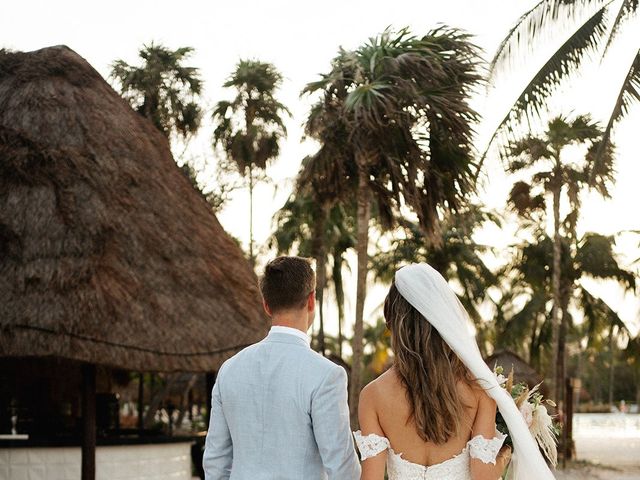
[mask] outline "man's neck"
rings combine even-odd
[[[308,327],[307,320],[306,316],[298,315],[279,315],[272,317],[272,326],[277,326],[293,328],[307,334]]]

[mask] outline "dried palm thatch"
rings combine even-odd
[[[151,123],[133,111],[85,60],[68,48],[60,46],[27,53],[0,51],[0,356],[53,356],[144,371],[209,371],[217,369],[222,361],[241,348],[260,339],[267,330],[254,274],[236,244],[228,237],[204,201],[174,164],[166,139]]]
[[[513,370],[515,382],[525,382],[531,388],[543,381],[543,377],[523,359],[515,353],[508,350],[500,350],[485,359],[485,363],[492,369],[497,365],[502,366],[504,370],[505,377]]]

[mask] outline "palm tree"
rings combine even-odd
[[[635,277],[633,272],[621,268],[619,260],[613,250],[614,238],[588,232],[575,243],[575,248],[563,237],[562,287],[563,295],[563,322],[566,337],[579,347],[585,341],[587,351],[599,352],[606,343],[611,353],[612,366],[614,346],[620,337],[631,337],[627,327],[612,307],[589,291],[584,282],[586,278],[617,282],[622,287],[629,290],[635,290]],[[494,323],[496,335],[495,344],[497,348],[510,348],[523,355],[528,355],[529,363],[539,370],[544,368],[543,361],[551,344],[551,323],[549,319],[549,300],[551,296],[551,281],[553,265],[553,241],[540,229],[532,240],[527,240],[516,249],[517,254],[507,271],[508,284]],[[571,310],[581,312],[582,318],[580,325],[574,322]],[[610,378],[610,388],[614,382]]]
[[[566,41],[557,48],[524,88],[509,111],[501,121],[490,140],[485,156],[491,144],[500,132],[513,131],[513,127],[524,117],[529,117],[540,112],[548,99],[572,72],[578,70],[596,55],[603,61],[610,53],[610,48],[623,30],[637,28],[631,22],[638,19],[637,14],[640,3],[636,0],[622,0],[618,2],[611,0],[586,1],[574,0],[541,0],[521,16],[502,41],[491,63],[490,71],[492,78],[520,53],[523,44],[534,47],[547,42],[554,29],[569,25],[572,33]],[[602,137],[602,142],[597,157],[606,152],[614,126],[626,115],[634,103],[640,101],[640,49],[629,52],[629,67],[622,81]]]
[[[630,336],[628,330],[615,311],[601,299],[594,296],[581,282],[585,277],[616,281],[627,289],[635,290],[635,278],[632,272],[622,269],[613,251],[614,238],[588,232],[580,239],[576,234],[576,221],[578,217],[580,181],[575,178],[589,179],[589,173],[587,168],[578,175],[573,171],[573,192],[569,192],[573,210],[565,219],[561,243],[561,264],[557,265],[557,233],[552,241],[544,231],[545,203],[543,194],[531,195],[531,187],[523,182],[517,182],[511,193],[510,204],[529,220],[528,226],[536,224],[530,221],[535,218],[540,221],[534,231],[534,242],[529,239],[519,249],[520,254],[512,267],[512,282],[496,316],[497,346],[504,341],[519,349],[529,335],[529,360],[539,368],[542,362],[541,350],[546,348],[550,339],[551,347],[556,356],[551,358],[554,369],[555,400],[565,405],[567,400],[565,387],[566,369],[566,346],[572,338],[579,347],[582,338],[586,338],[589,349],[605,329],[608,333],[609,347],[611,354],[610,393],[613,387],[613,368],[615,339],[616,335]],[[567,430],[563,428],[561,446],[565,458],[570,458],[571,447]],[[553,308],[562,314],[556,342],[553,336]],[[573,309],[583,313],[583,323],[579,326],[575,325],[570,308],[573,304]],[[527,300],[518,312],[512,305],[521,302],[523,296]],[[552,316],[547,315],[548,298],[552,298]],[[591,146],[592,162],[598,147],[597,143]],[[505,315],[505,306],[511,304],[511,315]],[[607,187],[603,181],[599,188]]]
[[[220,101],[216,106],[213,113],[213,119],[215,126],[213,137],[215,145],[221,146],[230,163],[234,164],[238,172],[248,180],[250,206],[249,217],[249,255],[252,266],[255,262],[253,232],[253,192],[256,179],[256,169],[264,171],[269,163],[279,156],[281,140],[287,137],[283,117],[290,114],[289,110],[275,98],[275,93],[282,82],[282,76],[272,64],[253,60],[241,60],[228,80],[222,85],[226,88],[233,88],[237,94],[232,101]]]
[[[344,226],[335,229],[335,225],[327,225],[333,207],[340,201],[355,192],[355,173],[352,148],[348,140],[348,132],[339,110],[334,106],[318,102],[311,110],[305,126],[305,135],[314,139],[320,143],[320,147],[314,155],[305,158],[297,180],[297,189],[299,193],[309,195],[312,201],[313,232],[312,253],[316,260],[317,285],[316,296],[318,301],[320,318],[318,339],[321,353],[325,355],[324,328],[324,293],[327,277],[326,273],[327,248],[339,240],[335,233],[344,234]],[[341,325],[339,325],[339,335],[340,355],[342,332]]]
[[[553,299],[551,318],[554,367],[553,380],[557,399],[562,400],[564,369],[563,337],[561,330],[565,328],[560,316],[563,306],[563,296],[561,290],[562,237],[560,212],[562,195],[565,191],[572,210],[566,221],[565,236],[574,236],[576,222],[580,205],[580,191],[585,188],[593,188],[604,197],[609,197],[608,186],[613,177],[613,146],[609,144],[601,160],[596,162],[597,153],[600,149],[603,132],[588,116],[581,115],[571,121],[561,115],[549,121],[547,129],[542,136],[530,134],[510,145],[508,170],[513,173],[518,172],[530,173],[530,184],[522,183],[517,185],[522,191],[512,191],[513,204],[526,206],[534,204],[548,194],[552,197],[553,241],[552,295]],[[579,164],[563,161],[563,152],[570,145],[586,145],[589,149],[583,161]],[[536,197],[527,198],[532,193],[526,188],[542,190]]]
[[[357,179],[357,286],[350,395],[353,425],[357,424],[357,399],[361,384],[363,341],[363,319],[368,261],[369,225],[372,197],[376,199],[381,219],[389,225],[402,202],[416,212],[426,236],[436,245],[439,239],[438,208],[445,204],[454,211],[464,204],[467,194],[473,190],[472,125],[478,116],[469,106],[468,101],[471,91],[480,83],[478,50],[469,40],[469,36],[454,29],[442,26],[422,37],[412,36],[407,28],[395,33],[387,30],[354,51],[341,50],[333,62],[331,71],[316,82],[307,85],[304,92],[322,92],[322,108],[339,110],[353,148]]]
[[[488,223],[500,225],[499,217],[473,204],[456,214],[445,212],[441,224],[441,248],[437,250],[430,247],[423,235],[422,231],[416,223],[406,219],[400,220],[401,228],[382,238],[389,245],[371,258],[371,267],[377,279],[384,283],[392,282],[395,272],[403,265],[409,263],[427,262],[435,268],[446,278],[458,285],[462,294],[460,299],[474,322],[477,329],[479,343],[482,353],[486,353],[486,324],[483,320],[478,308],[486,300],[492,301],[488,295],[489,289],[498,284],[498,276],[484,263],[483,256],[492,249],[488,246],[477,243],[473,238],[474,231]]]
[[[338,333],[336,354],[342,358],[344,306],[345,297],[343,288],[342,271],[346,265],[345,252],[354,247],[352,215],[347,215],[342,204],[333,204],[328,212],[318,206],[317,197],[306,189],[298,189],[287,201],[274,217],[275,230],[270,241],[270,246],[274,246],[279,253],[289,253],[293,251],[302,256],[312,256],[316,258],[318,304],[322,305],[325,291],[329,283],[333,283],[338,311]],[[326,352],[323,309],[319,307],[319,316],[318,349],[324,356]],[[331,259],[331,277],[326,276],[326,261]],[[319,252],[323,257],[322,264],[318,258]]]
[[[169,138],[174,133],[185,139],[196,133],[200,125],[201,111],[197,100],[203,86],[197,68],[182,65],[193,54],[193,48],[185,47],[172,50],[154,42],[139,49],[139,56],[142,60],[142,65],[138,66],[130,65],[122,60],[115,60],[111,66],[111,76],[119,85],[120,93],[131,105],[133,109],[153,122],[155,126]]]
[[[197,105],[202,88],[202,83],[197,68],[183,65],[193,53],[193,48],[185,47],[172,50],[154,42],[139,49],[139,56],[142,61],[141,65],[131,65],[123,60],[116,60],[112,63],[110,76],[116,83],[121,95],[131,106],[134,110],[151,121],[169,140],[175,135],[187,141],[198,131],[201,121],[201,108]],[[165,398],[170,387],[177,378],[176,374],[168,374],[164,378],[167,382],[167,388],[161,388],[153,391],[145,425],[149,425],[159,406]],[[197,171],[186,161],[180,168],[195,189],[213,206],[217,204],[217,200],[204,194],[196,179]]]

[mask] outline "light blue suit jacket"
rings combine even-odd
[[[344,369],[311,350],[304,340],[293,335],[272,332],[262,341],[245,349],[224,363],[219,372],[212,394],[212,408],[203,461],[206,480],[355,480],[360,478],[360,467],[355,451],[350,429],[347,399],[347,378]]]

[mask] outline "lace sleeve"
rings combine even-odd
[[[476,436],[468,442],[469,452],[470,457],[481,460],[482,462],[486,464],[490,463],[495,465],[497,456],[507,436],[499,432],[493,439],[487,439],[480,435]]]
[[[389,448],[390,448],[390,444],[387,438],[375,434],[371,434],[364,436],[359,430],[353,433],[362,461],[377,455]]]

